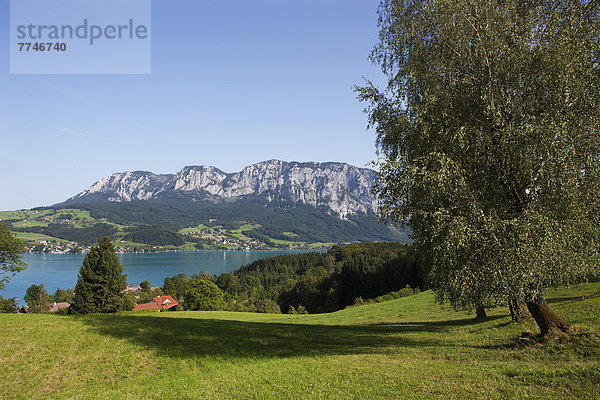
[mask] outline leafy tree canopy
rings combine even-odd
[[[388,221],[410,224],[417,244],[431,256],[430,278],[441,300],[449,300],[455,307],[471,307],[484,303],[506,303],[510,298],[524,299],[542,331],[564,324],[544,305],[542,288],[574,282],[598,271],[600,234],[600,99],[600,23],[599,2],[584,0],[553,1],[545,0],[482,1],[478,0],[381,1],[380,7],[380,40],[372,54],[372,60],[380,65],[389,80],[385,91],[368,84],[357,89],[360,100],[367,101],[369,120],[377,135],[377,146],[384,158],[380,162],[378,192],[382,201],[381,216]]]
[[[140,289],[143,291],[147,291],[148,293],[151,289],[151,285],[149,281],[147,280],[145,280],[140,283]]]
[[[29,307],[29,312],[37,313],[42,312],[47,312],[49,309],[49,302],[53,299],[48,293],[43,283],[39,285],[31,285],[26,291],[24,298],[25,301]]]
[[[6,299],[1,296],[0,297],[0,313],[9,313],[16,312],[18,309],[17,303],[15,297],[7,298]]]
[[[223,296],[223,292],[211,281],[204,279],[199,279],[191,282],[189,290],[185,294],[185,304],[188,309],[193,310],[201,310],[206,311],[223,309],[224,305]]]

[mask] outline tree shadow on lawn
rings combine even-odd
[[[471,347],[459,338],[455,341],[438,340],[438,335],[448,335],[448,326],[474,325],[478,323],[472,319],[432,322],[383,323],[368,325],[312,325],[293,323],[267,323],[210,319],[182,318],[166,318],[147,316],[107,315],[95,315],[80,317],[98,333],[133,342],[158,352],[162,355],[178,358],[189,358],[201,356],[261,358],[327,355],[362,354],[377,354],[388,353],[400,347],[431,347],[442,346]],[[405,335],[421,331],[422,335]],[[488,321],[497,318],[492,316]]]
[[[563,303],[564,305],[573,303],[587,300],[600,297],[600,292],[597,292],[590,295],[571,296],[559,297],[547,298],[546,301],[550,304]]]

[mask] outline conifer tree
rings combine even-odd
[[[108,237],[103,237],[98,245],[93,247],[86,256],[84,260],[78,276],[78,280],[75,290],[72,308],[74,312],[81,313],[110,313],[118,311],[122,309],[124,298],[124,290],[127,284],[126,277],[123,273],[123,268],[118,259],[113,245]]]

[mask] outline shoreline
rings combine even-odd
[[[243,250],[221,249],[197,250],[167,250],[140,252],[116,252],[116,254],[145,254],[168,253],[176,253],[185,252],[189,253],[200,252],[237,252],[241,253],[260,252],[271,252],[275,251],[288,252],[296,252],[294,251],[302,252],[325,251],[329,250],[332,247],[319,247],[321,248],[307,249],[277,249]],[[49,254],[72,255],[86,255],[86,252],[79,253],[57,252],[53,252],[27,251],[21,254]]]

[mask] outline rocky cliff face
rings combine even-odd
[[[186,167],[176,174],[159,175],[142,171],[116,173],[102,179],[83,192],[69,199],[65,203],[77,203],[105,201],[121,202],[125,201],[157,199],[174,195],[188,197],[192,201],[207,199],[218,199],[223,200],[256,195],[264,196],[269,201],[277,199],[308,204],[316,207],[327,206],[342,217],[359,212],[367,213],[376,209],[376,198],[370,193],[377,173],[371,169],[359,168],[343,163],[303,163],[272,160],[251,165],[238,172],[229,174],[210,166],[196,166]]]

